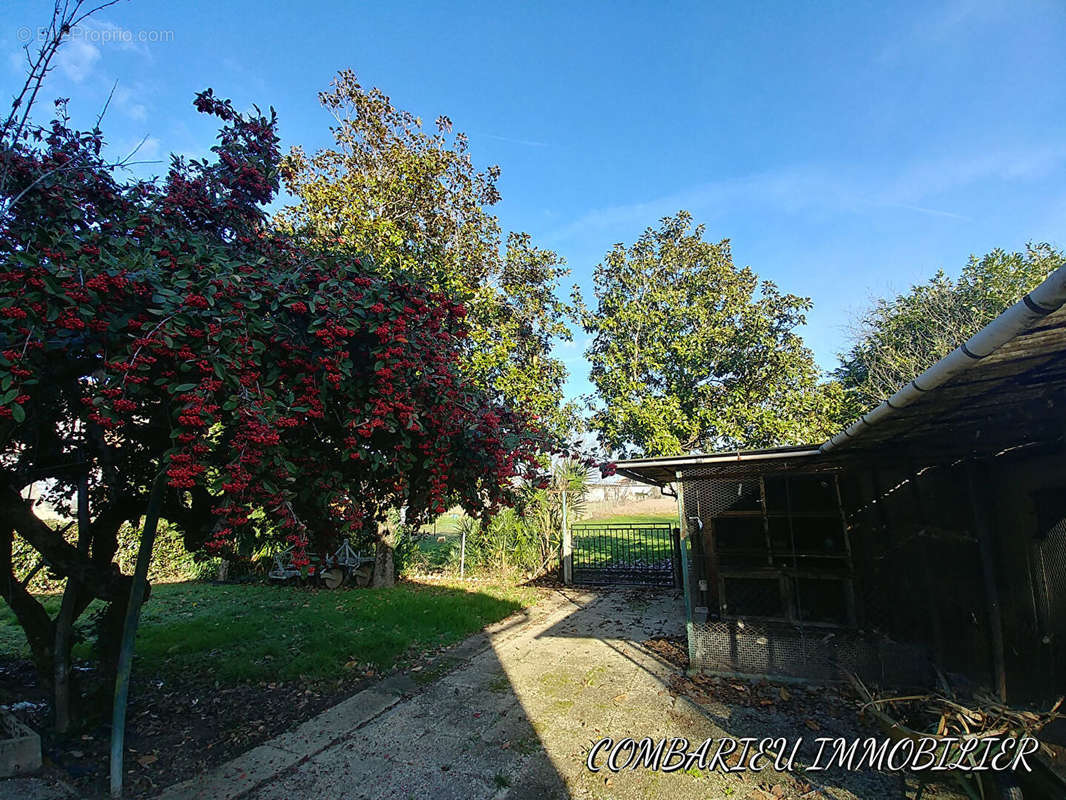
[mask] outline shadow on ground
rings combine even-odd
[[[700,706],[670,690],[679,670],[640,644],[648,639],[680,633],[680,598],[673,591],[625,590],[556,590],[526,618],[512,618],[471,639],[422,674],[412,673],[356,696],[298,729],[259,748],[210,781],[166,792],[165,799],[248,796],[257,800],[286,800],[305,797],[368,798],[580,798],[877,798],[903,797],[898,776],[867,773],[826,772],[816,774],[746,773],[665,773],[642,769],[591,773],[585,765],[590,746],[603,737],[684,737],[695,743],[722,737],[797,737],[873,735],[816,695],[770,707],[731,704],[710,698]],[[797,765],[810,763],[802,750]]]

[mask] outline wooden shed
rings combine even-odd
[[[956,350],[826,442],[799,447],[628,460],[618,464],[619,473],[678,492],[690,656],[693,668],[717,672],[834,680],[842,667],[887,684],[932,681],[936,668],[1018,700],[1049,697],[1066,689],[1066,306],[1066,268],[1062,268]]]

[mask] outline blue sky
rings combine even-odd
[[[706,226],[708,239],[730,238],[736,261],[815,303],[803,334],[823,367],[831,368],[846,343],[847,322],[875,295],[904,289],[942,267],[955,274],[969,255],[998,247],[1020,249],[1031,239],[1066,247],[1066,5],[1058,0],[915,2],[552,2],[523,3],[305,2],[289,4],[136,0],[107,9],[64,50],[43,96],[70,96],[75,121],[90,126],[116,79],[119,85],[104,128],[115,150],[127,151],[147,136],[138,158],[165,159],[168,152],[202,155],[210,145],[214,128],[190,107],[193,93],[209,86],[243,107],[256,103],[278,109],[283,143],[312,149],[329,144],[328,119],[316,96],[340,68],[353,68],[365,85],[378,85],[400,106],[430,120],[446,113],[468,136],[478,165],[502,165],[500,221],[564,255],[587,296],[594,267],[614,242],[631,242],[661,217],[686,207]],[[48,3],[5,0],[0,42],[5,89],[15,90],[22,72],[21,42],[47,21]],[[570,393],[588,392],[581,337],[559,351],[572,373]]]

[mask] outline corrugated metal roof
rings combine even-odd
[[[751,465],[753,470],[758,465],[767,465],[771,462],[795,462],[819,456],[818,446],[802,445],[737,451],[624,460],[617,463],[618,473],[644,482],[664,485],[674,481],[678,471],[691,473],[695,468],[704,471],[739,465]]]
[[[868,451],[893,446],[905,447],[918,452],[940,451],[956,454],[988,454],[1002,448],[1035,442],[1061,439],[1066,431],[1066,311],[1066,306],[1046,317],[967,369],[879,423],[840,443],[836,449],[842,452]]]

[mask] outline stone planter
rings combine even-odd
[[[8,711],[0,709],[0,778],[29,774],[40,769],[42,762],[40,737],[37,733],[21,723]]]

